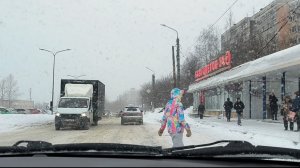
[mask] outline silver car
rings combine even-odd
[[[126,123],[138,123],[142,125],[143,123],[143,111],[138,107],[136,107],[132,106],[134,107],[128,106],[130,107],[125,107],[123,111],[121,113],[121,125],[124,125]]]

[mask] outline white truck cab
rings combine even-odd
[[[91,123],[93,123],[93,110],[92,106],[93,90],[93,85],[91,84],[66,84],[65,87],[65,96],[61,97],[59,101],[57,110],[55,114],[55,126],[56,130],[58,130],[62,127],[70,125],[76,125],[78,128],[83,129],[89,129]]]

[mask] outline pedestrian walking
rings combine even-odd
[[[184,91],[181,90],[177,88],[173,88],[171,92],[171,98],[168,102],[165,107],[164,114],[162,118],[161,127],[158,132],[159,137],[160,135],[161,137],[167,125],[168,132],[170,136],[172,139],[173,147],[177,147],[184,146],[183,141],[183,134],[185,129],[187,132],[186,136],[189,137],[191,136],[191,130],[189,125],[185,120],[183,106],[181,102],[181,98],[183,95]]]
[[[243,114],[243,111],[245,107],[244,104],[240,99],[241,98],[237,98],[237,100],[234,105],[234,108],[236,111],[238,119],[238,122],[237,122],[240,127],[241,125],[241,118]]]
[[[296,117],[297,127],[296,131],[299,131],[300,129],[300,96],[299,91],[297,91],[293,94],[295,94],[295,99],[293,101],[292,108],[293,112],[297,113],[296,114]]]
[[[270,96],[269,94],[269,103],[272,116],[272,120],[277,120],[278,106],[277,101],[278,103],[278,100],[273,91]]]
[[[223,107],[224,107],[227,120],[227,122],[230,122],[232,107],[233,109],[233,102],[230,101],[230,98],[227,98],[227,101],[225,101]]]
[[[198,114],[201,120],[202,119],[203,119],[204,114],[205,110],[205,106],[203,102],[202,101],[198,107]]]
[[[290,96],[286,96],[285,95],[284,100],[281,107],[282,107],[281,109],[283,117],[284,126],[285,130],[288,130],[288,125],[290,129],[292,131],[293,131],[294,125],[294,118],[292,118],[288,115],[292,112],[292,100]]]

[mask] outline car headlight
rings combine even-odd
[[[87,115],[87,113],[85,112],[81,114],[81,117],[86,117]]]
[[[60,115],[61,114],[57,112],[56,114],[55,112],[55,116],[59,117]]]

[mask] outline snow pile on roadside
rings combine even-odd
[[[164,108],[155,108],[153,113],[158,113]]]
[[[160,107],[159,109],[155,109],[155,112],[149,111],[147,111],[144,115],[144,122],[154,124],[159,124],[161,119],[163,115],[163,112],[159,113],[159,112],[161,109]]]
[[[280,147],[293,148],[300,149],[300,136],[299,132],[283,131],[283,124],[277,123],[266,123],[255,120],[242,120],[242,126],[238,126],[236,119],[233,119],[232,122],[226,122],[226,120],[218,119],[215,117],[208,118],[204,118],[202,121],[198,118],[192,118],[193,121],[189,123],[193,131],[199,133],[205,134],[209,132],[214,132],[214,138],[220,140],[240,140],[247,141],[255,145],[275,146]]]
[[[3,132],[7,132],[22,128],[27,127],[29,127],[35,125],[50,124],[48,123],[54,122],[54,115],[42,114],[3,114],[1,115],[0,116],[0,121],[1,125],[0,129],[0,133]]]
[[[185,118],[186,122],[191,126],[193,136],[190,138],[185,138],[185,145],[193,145],[198,144],[201,142],[211,142],[221,140],[238,140],[247,141],[255,145],[275,146],[278,147],[291,148],[300,149],[300,132],[284,131],[283,128],[283,124],[277,123],[270,123],[262,122],[259,120],[242,120],[242,126],[238,126],[236,119],[232,119],[232,122],[226,122],[226,119],[218,119],[218,117],[205,117],[201,120],[198,118],[194,118],[189,115],[188,114],[193,110],[193,106],[184,110]],[[144,122],[152,124],[159,124],[160,121],[164,113],[159,113],[147,112],[144,116]]]

